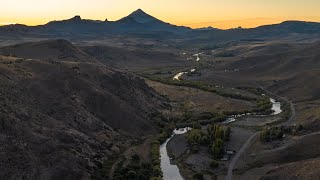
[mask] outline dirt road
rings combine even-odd
[[[250,144],[252,140],[253,140],[255,136],[256,136],[261,132],[256,132],[258,133],[253,134],[245,143],[237,153],[234,157],[233,157],[228,169],[228,173],[226,177],[226,180],[232,180],[233,171],[234,167],[241,155],[246,149]],[[287,125],[290,124],[295,121],[294,120],[296,115],[293,103],[287,99],[267,90],[259,84],[254,84],[256,85],[263,90],[268,93],[290,104],[291,114],[290,118],[285,122],[281,124],[283,125]]]

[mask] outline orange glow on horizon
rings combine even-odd
[[[133,11],[140,8],[144,10],[149,14],[159,19],[172,24],[189,26],[193,28],[206,27],[210,26],[222,29],[234,28],[240,26],[246,28],[256,27],[262,25],[279,23],[288,20],[296,20],[320,22],[320,0],[224,0],[156,0],[152,1],[148,0],[54,0],[1,0],[0,13],[0,25],[15,23],[30,25],[41,25],[53,20],[61,20],[70,18],[76,15],[80,15],[83,19],[104,20],[117,20],[129,14]]]

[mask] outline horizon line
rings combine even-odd
[[[234,19],[224,20],[219,20],[202,22],[182,23],[177,23],[169,22],[165,20],[160,20],[163,21],[163,22],[178,26],[184,26],[193,29],[207,28],[210,27],[218,29],[223,30],[235,29],[240,27],[244,29],[248,29],[257,28],[263,26],[273,25],[280,24],[284,22],[296,21],[299,22],[320,23],[320,21],[312,20],[305,20],[309,18],[311,17],[306,17],[305,16],[306,19],[300,18],[294,17],[296,18],[281,18],[279,17],[275,18],[261,17],[257,17],[255,18]],[[0,27],[14,25],[21,25],[30,27],[43,26],[51,22],[58,21],[70,20],[71,19],[78,16],[82,20],[100,21],[103,22],[115,22],[121,19],[123,18],[121,18],[114,20],[108,21],[108,18],[105,18],[105,20],[101,19],[81,18],[81,15],[75,15],[70,18],[56,19],[46,21],[48,22],[43,23],[33,24],[14,22],[0,22]],[[255,22],[254,24],[256,25],[245,25],[245,24],[250,22],[251,21],[256,21],[259,20],[265,20],[270,22],[261,23]],[[144,12],[148,15],[158,19],[158,18],[151,15],[147,13],[140,8],[129,14],[129,15],[135,12],[140,10]],[[232,22],[233,22],[233,24],[238,21],[239,24],[231,26]],[[230,26],[227,28],[223,28],[221,25],[223,23],[225,27]],[[312,17],[313,18],[320,18],[320,17]],[[220,23],[220,27],[216,24],[218,24]],[[123,16],[126,17],[128,16]]]

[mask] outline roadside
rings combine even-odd
[[[242,147],[238,153],[233,157],[228,169],[228,174],[227,172],[226,180],[232,180],[233,170],[235,166],[235,165],[248,146],[249,146],[251,142],[260,132],[257,132],[251,136]],[[280,124],[282,125],[287,125],[293,122],[295,118],[296,115],[293,103],[287,99],[278,95],[275,94],[267,90],[259,84],[255,84],[257,85],[263,90],[268,93],[290,104],[291,114],[290,118],[285,122],[283,123]]]

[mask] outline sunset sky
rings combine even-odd
[[[197,27],[211,26],[225,29],[239,26],[246,27],[253,27],[265,24],[277,23],[287,20],[303,20],[320,22],[320,0],[1,0],[0,11],[0,25],[15,23],[34,25],[44,24],[52,20],[59,20],[71,18],[75,15],[80,15],[83,19],[110,20],[116,20],[127,15],[133,11],[140,8],[159,19],[173,24]]]

